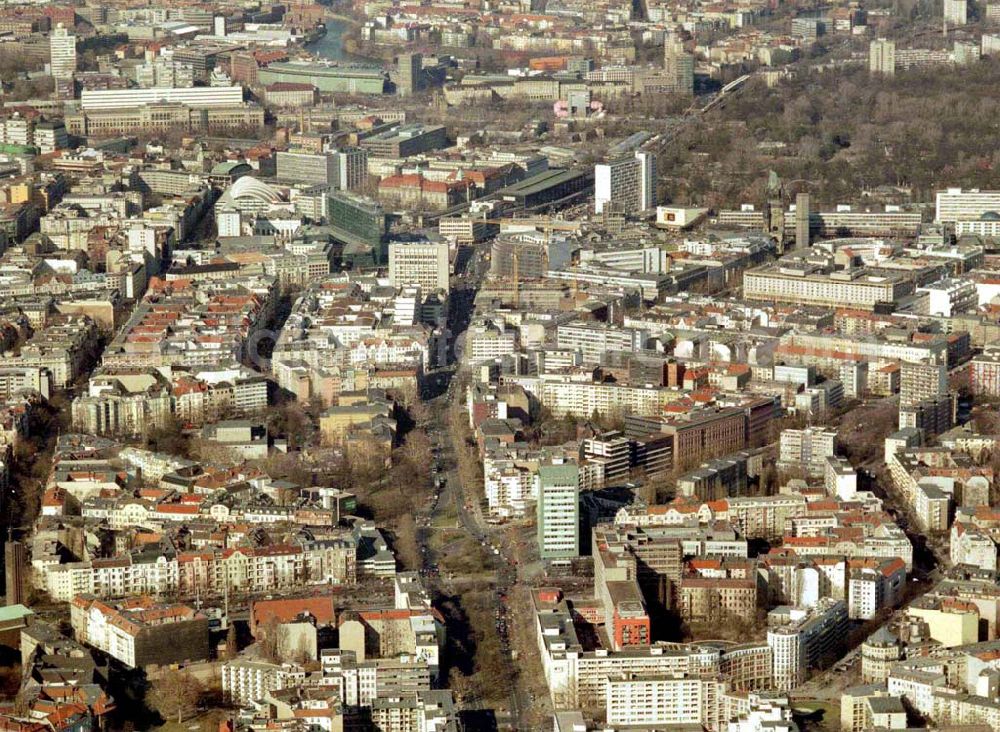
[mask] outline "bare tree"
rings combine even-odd
[[[419,569],[421,563],[417,533],[417,526],[411,513],[402,516],[397,525],[395,533],[396,540],[395,545],[397,555],[404,566],[409,570]]]
[[[154,680],[150,689],[147,693],[146,700],[165,720],[176,717],[177,724],[183,723],[184,718],[196,711],[204,688],[201,682],[188,672],[168,673]]]

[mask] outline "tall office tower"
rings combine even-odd
[[[796,198],[795,225],[795,249],[801,249],[809,248],[810,243],[810,198],[808,193],[797,193]]]
[[[333,185],[337,172],[337,166],[333,155],[329,153],[305,153],[282,151],[276,154],[275,170],[277,179],[285,182],[315,185]]]
[[[354,147],[338,150],[333,153],[335,169],[335,176],[331,183],[333,187],[339,190],[356,190],[362,188],[368,180],[368,152],[361,148]]]
[[[638,203],[639,161],[633,157],[624,157],[613,161],[595,165],[594,175],[595,187],[595,213],[602,214],[612,205],[620,206],[626,210],[633,210]]]
[[[609,205],[614,205],[617,209],[628,213],[632,213],[650,208],[654,205],[656,172],[655,157],[652,153],[637,150],[632,157],[623,157],[610,162],[595,165],[595,213],[602,214]]]
[[[358,148],[347,149],[321,153],[291,152],[286,151],[278,152],[276,156],[276,178],[291,183],[303,183],[313,185],[327,185],[336,190],[353,190],[362,187],[367,179],[368,151]]]
[[[967,0],[943,0],[943,10],[944,20],[947,25],[954,26],[965,26],[968,22],[968,4]]]
[[[900,407],[912,406],[924,401],[948,394],[948,375],[947,366],[942,364],[932,364],[901,362],[900,367]]]
[[[578,466],[571,464],[541,465],[538,470],[539,487],[537,505],[537,537],[541,558],[549,560],[569,560],[579,555],[579,477]]]
[[[889,40],[884,38],[880,38],[870,42],[869,51],[869,71],[873,74],[878,74],[891,77],[895,75],[895,62],[896,50],[895,41]]]
[[[422,55],[418,53],[400,54],[397,59],[398,78],[397,93],[402,96],[410,96],[417,92],[421,89],[422,66]]]
[[[785,216],[784,211],[784,192],[782,183],[776,172],[770,170],[767,187],[767,196],[764,206],[765,228],[769,235],[776,239],[779,251],[783,251],[785,238],[784,225]]]
[[[419,285],[424,293],[431,294],[441,290],[448,292],[450,271],[449,262],[449,248],[447,242],[392,242],[389,246],[389,280],[395,288],[411,285]]]
[[[693,94],[694,86],[694,56],[685,50],[682,42],[674,36],[668,36],[665,42],[664,51],[664,73],[667,83],[674,93]]]
[[[50,43],[50,64],[52,76],[58,80],[71,79],[76,71],[77,65],[76,39],[61,23],[51,32]]]
[[[655,155],[651,152],[637,151],[635,157],[639,163],[639,210],[644,211],[653,208],[656,204],[656,179],[657,175]]]
[[[7,606],[24,603],[25,597],[24,579],[25,565],[25,554],[24,545],[19,541],[10,540],[5,543],[4,550],[5,586],[5,601]]]

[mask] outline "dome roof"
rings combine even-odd
[[[278,203],[282,201],[280,194],[271,186],[251,176],[245,176],[240,178],[228,189],[227,194],[230,199],[235,199],[247,197],[256,199],[262,202],[269,203]]]
[[[1000,214],[996,211],[987,211],[982,214],[980,218],[984,221],[1000,221]]]

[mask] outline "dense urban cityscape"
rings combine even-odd
[[[354,0],[171,0],[162,6],[142,0],[0,0],[0,525],[4,545],[0,611],[0,732],[471,732],[482,730],[725,732],[993,732],[1000,727],[1000,2],[993,0],[721,0]]]

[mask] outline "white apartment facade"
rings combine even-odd
[[[649,725],[678,725],[695,723],[714,730],[718,722],[719,698],[724,692],[723,684],[719,680],[685,676],[670,676],[654,674],[637,674],[631,673],[609,678],[606,685],[606,714],[608,724],[616,726]]]
[[[608,352],[634,352],[644,347],[648,334],[644,331],[610,326],[598,323],[579,322],[559,325],[556,332],[558,348],[579,351],[584,364],[599,364],[603,355]]]
[[[261,699],[269,692],[300,685],[305,681],[305,670],[297,664],[277,664],[238,659],[224,663],[221,667],[221,680],[223,693],[228,700],[240,706]]]
[[[814,428],[786,429],[781,432],[779,444],[779,468],[802,468],[810,475],[815,476],[824,475],[826,468],[826,459],[836,454],[836,432]]]

